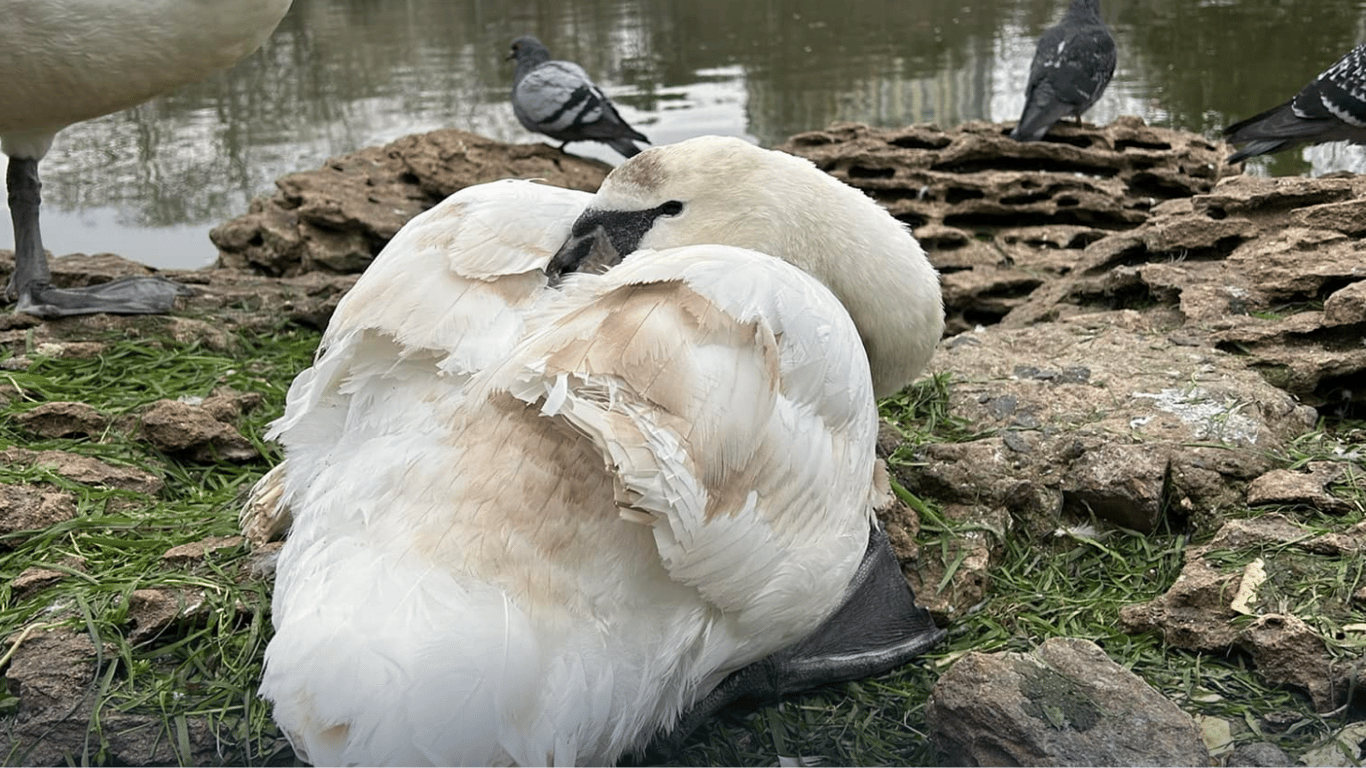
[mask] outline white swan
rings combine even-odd
[[[7,184],[15,238],[15,270],[5,291],[5,300],[17,300],[18,311],[44,316],[58,316],[97,312],[144,313],[167,311],[184,288],[168,281],[151,278],[129,278],[89,289],[56,289],[49,285],[50,275],[39,231],[40,186],[37,167],[59,131],[71,124],[128,108],[180,85],[193,82],[230,65],[260,47],[288,10],[292,0],[7,0],[0,25],[0,148],[9,158]]]
[[[888,487],[874,448],[877,426],[874,394],[893,393],[921,371],[943,329],[937,276],[906,229],[872,201],[800,159],[730,139],[708,137],[647,150],[613,171],[595,196],[515,180],[467,188],[406,225],[339,304],[312,368],[300,374],[270,435],[283,444],[287,462],[265,478],[256,493],[291,509],[295,520],[277,563],[271,640],[260,690],[301,756],[318,764],[607,764],[670,731],[680,734],[725,702],[743,693],[773,694],[883,671],[924,650],[943,636],[911,594],[871,511]]]

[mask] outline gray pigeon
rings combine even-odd
[[[648,138],[630,127],[620,116],[608,98],[590,79],[580,66],[571,62],[551,60],[549,51],[537,38],[523,35],[512,42],[510,59],[516,59],[512,97],[513,112],[525,128],[562,142],[560,149],[572,141],[595,140],[606,144],[625,157],[632,157],[641,151],[632,140],[649,143]]]
[[[1232,164],[1253,156],[1277,152],[1300,145],[1344,140],[1366,145],[1366,43],[1356,47],[1303,88],[1290,100],[1278,106],[1225,128],[1223,132],[1229,143],[1248,144],[1228,157],[1227,163]]]
[[[1081,114],[1095,104],[1112,78],[1117,60],[1115,42],[1100,14],[1099,0],[1073,0],[1059,23],[1045,30],[1038,40],[1025,93],[1026,101],[1021,117],[1010,137],[1020,141],[1040,140],[1058,120],[1070,114],[1079,122]]]

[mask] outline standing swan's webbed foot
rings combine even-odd
[[[50,272],[42,244],[39,224],[40,186],[36,158],[11,157],[6,177],[15,238],[15,267],[4,293],[4,299],[17,301],[16,311],[47,318],[104,312],[119,314],[157,314],[171,311],[177,297],[194,295],[193,289],[160,277],[129,277],[83,288],[55,288],[50,283]]]
[[[669,733],[657,733],[645,751],[632,757],[640,764],[655,764],[669,760],[693,730],[731,702],[746,700],[766,703],[789,693],[880,674],[903,664],[937,644],[947,633],[935,625],[928,611],[915,603],[914,594],[906,581],[885,532],[874,526],[862,561],[839,608],[805,639],[729,675],[716,689],[682,715]]]
[[[170,312],[177,298],[194,295],[194,291],[187,286],[159,277],[126,277],[102,284],[81,288],[57,288],[47,284],[32,284],[17,289],[18,296],[17,311],[47,318],[104,312],[116,314],[157,314]]]

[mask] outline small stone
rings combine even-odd
[[[192,615],[204,606],[204,595],[200,590],[142,589],[133,591],[128,598],[128,615],[133,624],[133,630],[130,639],[136,643],[149,639],[161,633],[178,620]]]
[[[1324,302],[1324,322],[1329,325],[1346,325],[1366,323],[1366,278],[1348,285],[1334,292]]]
[[[49,438],[97,435],[107,426],[108,419],[92,406],[78,402],[49,402],[16,415],[16,421],[33,433]]]
[[[117,488],[152,495],[158,494],[164,486],[164,482],[151,473],[128,466],[109,464],[89,456],[54,450],[38,452],[17,447],[0,451],[0,460],[15,465],[38,465],[50,468],[53,473],[82,484],[101,487]]]
[[[1295,761],[1279,747],[1269,742],[1255,742],[1237,746],[1229,756],[1226,763],[1229,768],[1240,767],[1282,767],[1295,765]]]
[[[56,524],[75,517],[77,509],[75,497],[65,491],[49,491],[36,486],[18,485],[0,485],[0,534],[10,534],[20,531],[40,531]],[[0,543],[0,547],[11,546],[17,542],[9,539],[9,543]]]
[[[165,552],[162,557],[168,562],[185,563],[201,560],[208,556],[210,552],[237,547],[245,543],[245,539],[240,536],[227,536],[225,537],[212,537],[198,541],[173,547]]]
[[[171,400],[160,400],[148,407],[141,415],[143,437],[157,447],[170,453],[187,454],[196,461],[211,461],[220,459],[234,461],[249,461],[259,456],[255,447],[232,426],[216,418],[214,414],[202,407]]]
[[[1306,472],[1302,472],[1280,469],[1270,471],[1252,481],[1247,488],[1247,503],[1251,506],[1270,504],[1304,504],[1329,512],[1343,512],[1349,510],[1351,505],[1344,499],[1339,499],[1326,491],[1328,485],[1341,479],[1345,473],[1344,465],[1336,462],[1309,462]]]
[[[65,572],[34,566],[26,569],[18,574],[11,583],[11,597],[16,602],[21,601],[32,595],[57,583],[66,576]]]

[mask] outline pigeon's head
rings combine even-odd
[[[507,58],[511,60],[515,59],[519,65],[527,64],[534,65],[550,60],[550,54],[547,48],[536,38],[532,36],[521,36],[512,40],[510,53]]]

